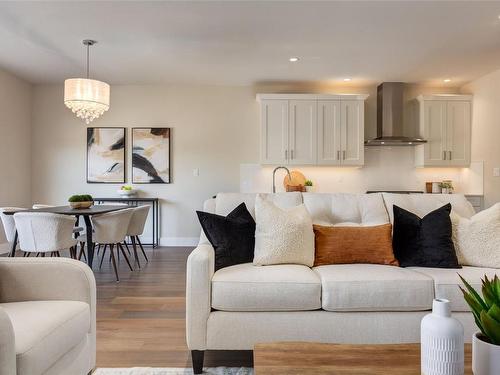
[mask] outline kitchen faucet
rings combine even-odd
[[[290,181],[291,183],[291,177],[290,172],[288,168],[283,166],[279,166],[275,168],[273,172],[273,193],[276,193],[275,176],[277,170],[282,169],[286,170],[287,173]]]

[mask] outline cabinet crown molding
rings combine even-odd
[[[366,100],[369,96],[369,94],[299,94],[274,93],[270,94],[256,94],[256,101],[267,100]]]
[[[454,101],[463,101],[472,100],[473,96],[474,95],[462,94],[429,94],[427,95],[420,95],[416,98],[420,101],[433,100]]]

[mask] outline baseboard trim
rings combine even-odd
[[[197,246],[199,241],[199,237],[161,237],[160,240],[160,246],[187,246],[191,247]]]

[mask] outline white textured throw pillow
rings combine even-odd
[[[468,219],[459,216],[455,214],[451,215],[453,226],[453,238],[459,263],[463,265],[493,268],[500,268],[500,202],[485,210],[480,212]]]
[[[271,202],[258,195],[256,200],[255,209],[256,223],[255,248],[253,264],[258,265],[287,264],[300,264],[312,267],[314,262],[314,236],[312,220],[309,213],[303,204],[287,209],[281,209]]]

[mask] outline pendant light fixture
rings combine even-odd
[[[86,74],[86,78],[73,78],[65,80],[64,91],[64,103],[78,117],[84,120],[88,124],[92,121],[100,116],[109,109],[110,95],[110,87],[107,83],[97,80],[89,79],[89,48],[98,42],[97,41],[85,39],[83,42],[87,49]]]

